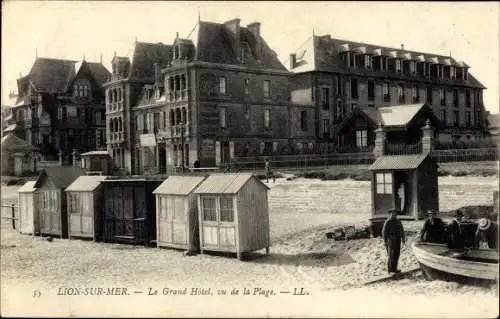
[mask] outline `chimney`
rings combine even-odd
[[[160,74],[161,76],[160,69],[158,63],[155,62],[154,64],[155,78],[155,83],[157,84],[161,83]]]
[[[258,39],[260,35],[260,23],[258,22],[254,22],[247,25],[247,29]]]
[[[225,29],[230,32],[229,33],[231,38],[232,45],[234,52],[238,55],[240,44],[240,19],[236,18],[236,19],[231,20],[224,23],[224,25]]]
[[[294,53],[292,54],[290,54],[290,60],[289,58],[290,66],[290,70],[294,69],[296,65],[296,54]]]
[[[404,44],[401,44],[401,50],[405,50]]]
[[[422,132],[422,152],[423,154],[427,154],[431,152],[434,148],[435,141],[434,140],[434,129],[431,125],[431,123],[429,119],[428,118],[425,122],[425,126],[421,128]]]
[[[375,132],[376,136],[375,141],[375,146],[373,150],[375,157],[380,157],[385,155],[386,137],[386,133],[381,123],[379,123],[379,125]]]

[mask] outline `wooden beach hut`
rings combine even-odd
[[[413,219],[419,219],[423,218],[428,210],[433,210],[437,211],[439,208],[438,193],[438,183],[437,164],[432,160],[428,154],[419,154],[415,155],[392,155],[379,157],[369,168],[372,172],[372,182],[371,186],[372,198],[372,213],[373,217],[388,215],[388,210],[395,207],[401,209],[401,215],[410,217]]]
[[[235,253],[240,261],[243,253],[267,248],[265,253],[269,253],[270,239],[269,213],[268,202],[268,187],[252,174],[248,173],[232,173],[228,174],[212,174],[202,182],[194,192],[197,196],[200,230],[200,251],[214,251]]]
[[[18,202],[20,223],[20,233],[26,234],[30,234],[34,235],[39,233],[38,207],[37,196],[37,192],[35,187],[36,181],[27,181],[18,191]]]
[[[68,232],[67,199],[64,190],[75,180],[80,176],[83,175],[83,171],[77,167],[54,167],[50,168],[45,168],[40,174],[34,186],[37,190],[38,194],[38,204],[40,227],[40,234],[54,235],[63,238],[67,238]]]
[[[67,205],[69,218],[68,231],[69,238],[75,237],[84,238],[90,238],[96,241],[96,228],[97,221],[96,217],[101,209],[102,205],[102,197],[103,195],[101,182],[106,179],[106,176],[84,176],[79,177],[70,185],[66,189]]]
[[[81,166],[87,175],[111,175],[113,168],[112,161],[111,157],[107,151],[102,150],[100,151],[92,151],[81,154]]]
[[[114,177],[113,179],[109,178],[102,181],[104,196],[104,211],[98,221],[100,232],[98,236],[102,241],[112,243],[143,244],[147,246],[156,241],[156,207],[153,191],[161,184],[162,180],[153,178],[143,177]]]
[[[199,251],[199,225],[198,210],[196,198],[193,192],[196,188],[203,181],[205,177],[201,176],[170,176],[153,192],[156,197],[157,227],[157,247],[168,247],[182,249],[189,251]]]

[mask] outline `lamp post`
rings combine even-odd
[[[184,172],[184,165],[185,167],[184,160],[184,123],[181,121],[179,124],[179,125],[181,129],[181,148],[180,146],[181,152],[181,172]]]

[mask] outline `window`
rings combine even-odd
[[[264,124],[265,128],[270,128],[271,124],[270,119],[271,121],[270,116],[270,111],[269,109],[265,109],[264,112]]]
[[[374,81],[368,81],[368,100],[374,100],[375,96],[375,86]]]
[[[342,100],[338,100],[337,103],[337,108],[336,112],[337,116],[337,120],[342,120],[343,118],[344,109],[343,108],[343,102]]]
[[[405,102],[405,95],[404,90],[405,92],[404,84],[399,84],[398,89],[399,102]]]
[[[470,111],[466,111],[465,116],[466,114],[466,127],[471,127],[472,125],[471,117],[471,113]]]
[[[456,109],[454,112],[454,126],[458,127],[459,125],[459,113]]]
[[[367,147],[367,130],[357,130],[356,133],[356,146],[359,147]]]
[[[301,127],[302,131],[307,131],[307,111],[301,111],[301,118],[300,116],[301,123]]]
[[[329,125],[330,127],[329,120],[327,119],[323,119],[323,123],[322,130],[323,137],[328,137],[329,135]]]
[[[426,95],[427,101],[430,105],[431,104],[433,103],[433,95],[432,86],[428,86],[427,89],[427,93]]]
[[[241,63],[245,63],[246,61],[245,57],[246,57],[245,47],[244,49],[244,47],[240,47],[240,61]]]
[[[364,59],[365,68],[371,69],[372,65],[371,57],[367,55],[366,56],[365,54]]]
[[[244,91],[245,95],[249,95],[249,79],[244,79]]]
[[[447,114],[445,109],[441,110],[441,120],[445,125],[446,127],[447,121]]]
[[[342,89],[342,80],[340,76],[337,76],[337,89],[338,95],[342,95],[343,90]]]
[[[458,89],[454,88],[453,91],[453,105],[457,107],[458,106],[459,98],[459,94]]]
[[[396,60],[396,72],[401,72],[402,70],[402,65],[401,60],[397,59]]]
[[[411,74],[415,74],[416,72],[416,62],[414,61],[410,61],[409,64],[410,68],[410,72]]]
[[[323,87],[322,90],[322,94],[321,99],[322,97],[322,103],[323,109],[329,109],[330,105],[330,88],[326,87]]]
[[[392,194],[392,174],[390,173],[376,173],[376,178],[377,194]]]
[[[221,197],[220,200],[220,218],[221,222],[234,222],[233,200],[233,198],[231,197]]]
[[[245,119],[248,121],[250,118],[250,108],[248,105],[245,110]]]
[[[419,102],[419,90],[418,85],[413,85],[412,90],[412,98],[413,102]]]
[[[353,78],[352,80],[351,78],[351,96],[353,99],[357,99],[358,97],[358,83],[357,79]]]
[[[226,108],[221,108],[219,112],[220,125],[222,128],[226,128],[226,123],[227,125],[226,118]]]
[[[219,80],[219,93],[222,94],[226,94],[227,85],[226,80],[226,78],[224,77],[220,77]]]
[[[453,66],[451,66],[450,69],[450,78],[452,79],[456,79],[456,68]]]
[[[441,88],[439,92],[440,97],[441,105],[446,105],[446,93],[444,88]]]
[[[264,97],[268,98],[269,96],[270,98],[270,82],[269,80],[265,80],[263,85],[264,93]]]
[[[203,219],[205,221],[217,221],[216,210],[216,203],[215,198],[202,198]]]
[[[71,208],[71,212],[74,213],[79,213],[79,207],[80,205],[78,195],[74,194],[71,194],[70,196]]]
[[[468,79],[468,73],[467,68],[464,68],[463,71],[463,79],[466,80]]]
[[[385,82],[383,87],[384,97],[384,101],[390,101],[390,87],[389,82]]]
[[[466,107],[470,107],[471,105],[471,98],[470,89],[466,89],[465,93],[466,95]]]

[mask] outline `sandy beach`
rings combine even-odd
[[[326,238],[325,233],[340,225],[367,225],[369,201],[363,199],[370,183],[354,181],[321,181],[300,179],[289,181],[278,179],[276,183],[270,183],[270,215],[272,246],[270,255],[251,254],[244,262],[230,256],[203,255],[183,256],[181,251],[114,244],[93,243],[88,241],[55,239],[49,242],[41,238],[18,234],[9,229],[9,225],[2,224],[1,245],[2,312],[6,304],[14,309],[19,297],[33,292],[35,288],[41,290],[47,307],[57,295],[60,287],[128,287],[145,293],[150,288],[183,288],[187,287],[212,288],[212,293],[217,294],[217,289],[262,289],[261,293],[244,300],[234,296],[234,304],[242,303],[240,310],[249,307],[248,301],[259,297],[259,309],[251,316],[275,314],[300,316],[301,311],[307,311],[303,316],[324,316],[335,310],[335,316],[373,316],[375,309],[351,307],[357,298],[370,300],[364,307],[379,307],[375,315],[395,317],[404,316],[477,317],[489,316],[498,314],[498,289],[494,287],[473,287],[438,281],[427,282],[419,271],[407,278],[367,286],[363,284],[386,274],[386,253],[380,238],[339,241]],[[477,205],[492,205],[491,193],[497,185],[494,178],[460,177],[445,177],[439,181],[445,195],[439,200],[447,207],[456,208],[469,204],[472,197]],[[403,222],[409,240],[401,252],[400,268],[405,271],[417,268],[418,264],[411,251],[410,243],[423,223],[419,222]],[[290,297],[275,292],[286,290],[293,292],[294,288],[303,288],[310,294],[298,297],[295,311],[288,307],[279,309],[279,303],[288,302]],[[383,298],[389,298],[393,304],[398,299],[411,298],[412,305],[387,308]],[[93,299],[64,295],[65,300],[71,300],[74,310]],[[308,298],[329,300],[330,308],[321,306],[306,308]],[[13,199],[15,188],[2,188],[2,201]],[[453,201],[445,199],[450,190],[467,192],[471,196],[456,196]],[[188,316],[190,311],[202,309],[205,300],[191,307],[180,315]],[[176,300],[177,306],[189,301],[179,296],[167,296],[169,301]],[[318,209],[315,205],[317,198],[324,198],[326,203]],[[466,302],[474,306],[458,311],[457,307]],[[115,298],[99,309],[112,308]],[[141,293],[129,302],[135,303],[143,297]],[[154,313],[161,310],[152,305],[148,310]],[[169,308],[168,315],[175,315],[177,310]],[[449,309],[439,308],[444,302],[450,305]],[[274,290],[275,295],[266,295],[266,290]],[[333,306],[332,300],[343,300]],[[84,308],[90,316],[93,309]],[[263,311],[269,302],[268,312]],[[472,183],[478,187],[469,188]],[[154,303],[149,298],[144,301]],[[126,312],[132,317],[134,312]]]

